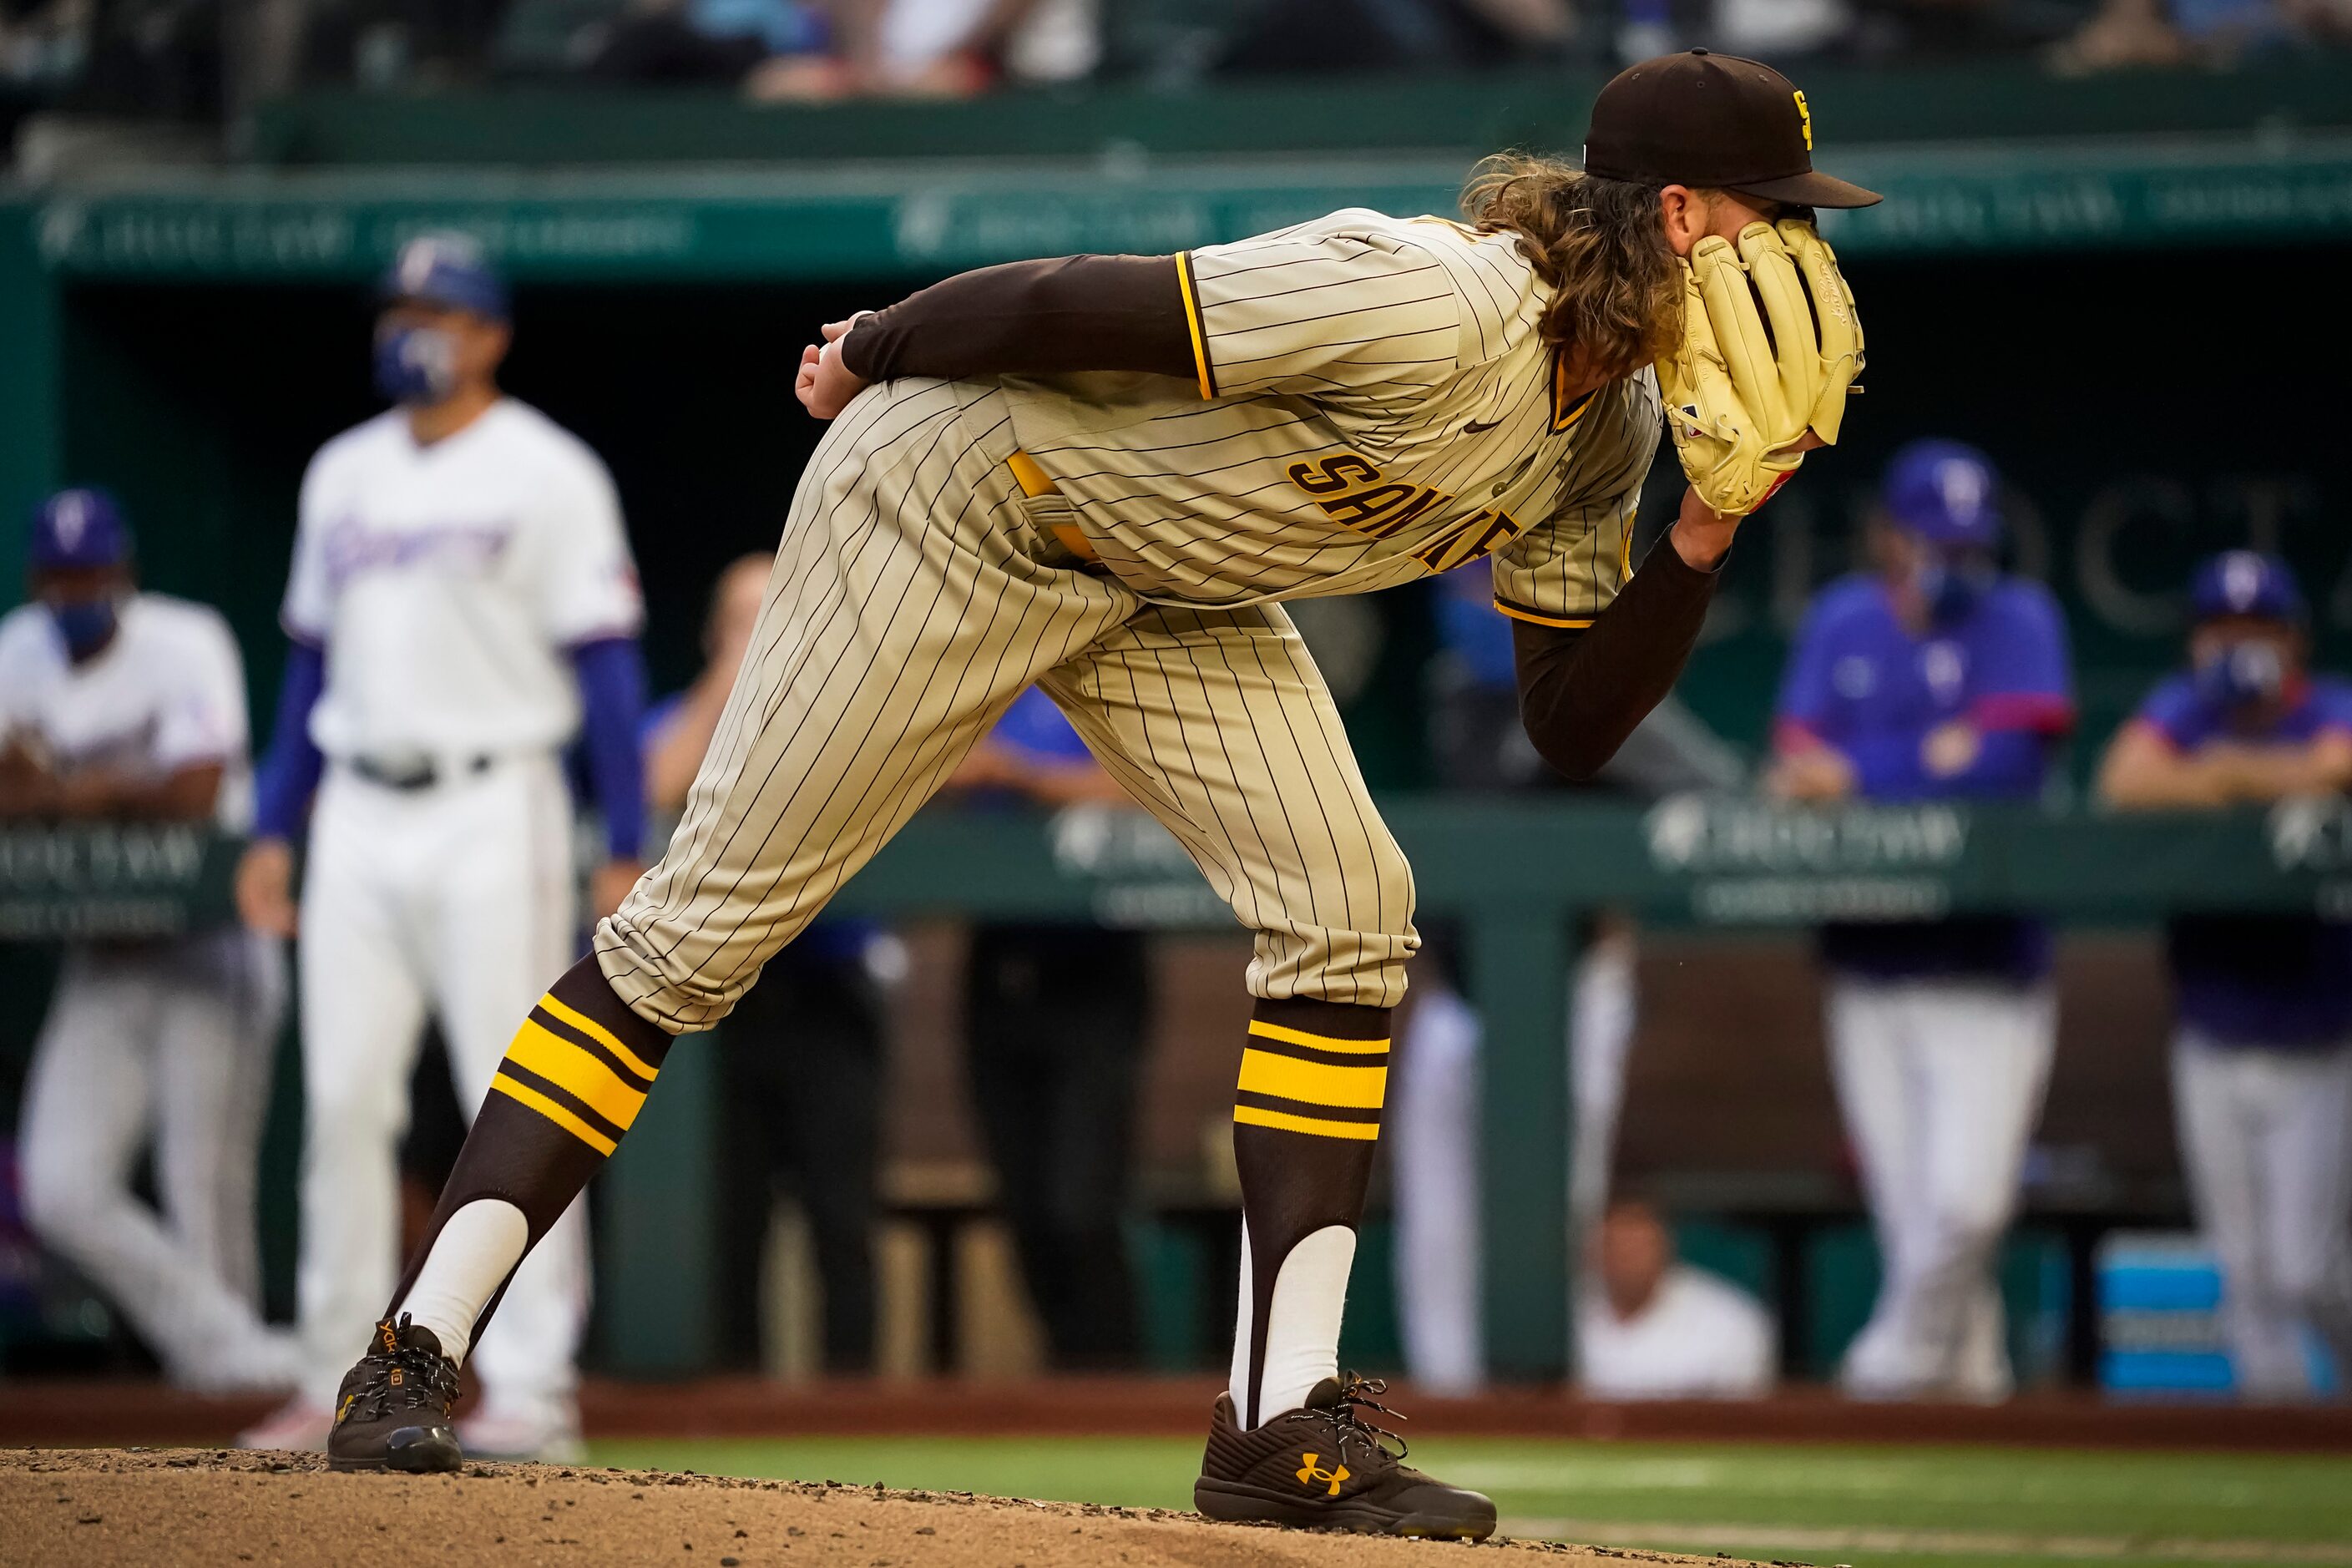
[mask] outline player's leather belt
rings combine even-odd
[[[1058,485],[1024,451],[1015,449],[1007,459],[1007,466],[1024,495],[1033,498],[1048,495],[1062,496]],[[1075,524],[1054,522],[1047,525],[1056,541],[1078,558],[1088,563],[1098,563],[1099,557],[1092,543]]]
[[[431,788],[449,778],[481,775],[494,766],[495,757],[486,753],[459,761],[446,771],[432,758],[386,759],[362,755],[352,758],[349,764],[353,773],[373,784],[397,792],[411,793]]]

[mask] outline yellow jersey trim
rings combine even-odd
[[[1546,616],[1532,610],[1513,605],[1497,597],[1494,602],[1494,607],[1507,617],[1560,629],[1585,629],[1594,625],[1592,619],[1559,618]]]
[[[1376,1041],[1347,1039],[1315,1034],[1253,1018],[1247,1030],[1251,1035],[1341,1054],[1359,1055],[1382,1055],[1389,1051],[1391,1040],[1384,1038]]]
[[[1213,369],[1205,346],[1205,331],[1189,252],[1180,251],[1175,256],[1181,295],[1195,362],[1202,399],[1213,400],[1217,395]]]
[[[1373,1123],[1340,1122],[1237,1105],[1233,1115],[1235,1122],[1320,1136],[1367,1142],[1378,1141],[1379,1126]]]
[[[1556,349],[1554,354],[1552,412],[1550,429],[1553,434],[1564,432],[1579,423],[1601,388],[1596,387],[1570,403],[1565,398],[1568,371],[1567,356]]]

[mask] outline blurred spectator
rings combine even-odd
[[[1821,952],[1831,973],[1827,1022],[1834,1080],[1879,1237],[1884,1279],[1874,1312],[1845,1359],[1843,1384],[1859,1396],[2004,1398],[2013,1385],[1992,1264],[2014,1206],[2025,1142],[2041,1110],[2056,1033],[2049,931],[2032,918],[1975,916],[1919,922],[1826,925]],[[1980,452],[1951,441],[1926,440],[1904,447],[1892,462],[1869,540],[1878,570],[1832,583],[1816,597],[1792,650],[1780,697],[1770,789],[1793,802],[2038,797],[2074,716],[2066,635],[2055,601],[2039,584],[2003,575],[1995,561],[2002,532],[1995,472]]]
[[[832,51],[830,22],[822,8],[788,0],[632,0],[625,16],[612,27],[590,66],[590,74],[609,80],[671,85],[739,85],[759,98],[816,100],[839,96],[851,86],[846,68]]]
[[[2078,31],[2049,51],[2049,65],[2063,75],[2112,69],[2196,64],[2226,67],[2252,55],[2352,42],[2352,0],[2102,0],[2095,14]]]
[[[965,1018],[975,1107],[1032,1303],[1044,1322],[1052,1366],[1061,1371],[1125,1371],[1140,1363],[1140,1325],[1125,1233],[1133,1174],[1136,1104],[1151,1005],[1149,943],[1139,931],[1055,922],[982,924],[971,933]],[[1050,697],[1034,687],[1024,692],[961,765],[951,784],[980,795],[1016,797],[1051,807],[1131,805],[1129,798],[1096,761]]]
[[[231,926],[164,941],[85,942],[70,946],[30,1070],[19,1137],[24,1205],[33,1230],[107,1293],[181,1385],[209,1390],[290,1388],[299,1367],[291,1336],[265,1329],[256,1310],[255,1171],[284,994],[282,962],[267,942]],[[243,672],[235,639],[217,611],[135,588],[130,535],[112,500],[101,491],[69,489],[48,499],[32,525],[30,603],[0,618],[0,817],[247,826],[252,799]],[[133,1168],[151,1147],[160,1215],[132,1194]]]
[[[1593,1234],[1587,1286],[1580,1291],[1576,1315],[1580,1388],[1586,1396],[1601,1399],[1747,1398],[1768,1394],[1775,1379],[1775,1340],[1772,1318],[1758,1300],[1718,1276],[1677,1261],[1673,1235],[1650,1205],[1631,1197],[1612,1203]]]
[[[888,939],[869,922],[823,918],[772,958],[718,1033],[722,1087],[718,1156],[722,1208],[717,1217],[721,1352],[739,1364],[756,1363],[761,1342],[761,1289],[770,1223],[780,1182],[796,1194],[807,1217],[820,1288],[823,1367],[836,1375],[873,1371],[877,1319],[874,1253],[886,1035],[882,981]],[[654,814],[675,821],[711,742],[755,626],[774,559],[755,553],[733,562],[715,585],[705,633],[706,665],[692,687],[654,706],[645,725],[646,789]]]
[[[89,21],[93,0],[12,0],[0,6],[0,79],[16,86],[35,86],[61,83],[73,79],[88,61]]]
[[[39,92],[54,104],[83,113],[149,119],[205,120],[218,117],[222,102],[222,6],[210,0],[10,0],[0,5],[0,82]]]
[[[2172,1075],[2183,1158],[2200,1222],[2221,1265],[2223,1323],[2240,1390],[2255,1398],[2307,1398],[2314,1388],[2302,1333],[2315,1327],[2332,1349],[2340,1376],[2352,1375],[2352,926],[2310,915],[2188,914],[2170,920],[2167,945],[2178,1005]],[[2289,568],[2277,558],[2241,550],[2212,558],[2198,571],[2192,591],[2191,668],[2160,683],[2108,749],[2098,784],[2104,800],[2123,808],[2210,810],[2303,795],[2340,796],[2352,784],[2352,682],[2308,672],[2307,610]]]
[[[1713,37],[1726,52],[1779,61],[1823,50],[1843,40],[1854,24],[1854,13],[1845,0],[1715,0]]]
[[[1440,928],[1429,934],[1430,954],[1419,971],[1399,1050],[1386,1134],[1395,1172],[1396,1285],[1408,1367],[1417,1383],[1444,1392],[1466,1393],[1482,1384],[1479,1111],[1484,1026],[1449,975],[1456,966],[1453,934]],[[1509,622],[1494,609],[1491,565],[1483,560],[1448,574],[1435,584],[1441,654],[1433,666],[1432,742],[1439,780],[1450,788],[1474,791],[1573,789],[1538,757],[1520,720]],[[1605,918],[1593,921],[1571,980],[1570,1058],[1572,1114],[1570,1226],[1580,1239],[1589,1232],[1605,1199],[1630,1047],[1637,1019],[1635,930],[1628,920]],[[1671,696],[1643,721],[1596,781],[1602,789],[1646,798],[1680,790],[1737,788],[1745,773],[1739,757]]]
[[[1568,0],[1268,0],[1240,23],[1227,42],[1219,68],[1232,75],[1336,74],[1353,71],[1464,70],[1496,68],[1517,60],[1554,58],[1574,39],[1578,15]]]
[[[857,28],[860,42],[851,48],[871,91],[919,95],[966,96],[1003,81],[1034,85],[1075,80],[1092,74],[1101,61],[1102,46],[1098,0],[864,0],[846,8],[844,26]]]
[[[443,86],[480,79],[486,74],[493,41],[497,39],[516,0],[314,0],[293,25],[299,32],[303,75],[311,80],[349,81],[373,90]]]

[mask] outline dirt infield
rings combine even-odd
[[[331,1475],[319,1457],[217,1450],[27,1450],[0,1452],[0,1561],[64,1568],[126,1563],[307,1568],[314,1564],[555,1565],[656,1564],[698,1568],[822,1564],[841,1568],[1384,1568],[1445,1561],[1465,1551],[1513,1553],[1512,1559],[1726,1566],[1723,1560],[1528,1542],[1470,1547],[1211,1524],[1191,1514],[805,1483],[575,1468],[467,1464],[461,1475],[426,1478]]]

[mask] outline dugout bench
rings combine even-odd
[[[2352,919],[2352,801],[2305,801],[2222,816],[2114,816],[1937,802],[1801,811],[1737,797],[1676,796],[1649,807],[1422,796],[1390,799],[1383,809],[1417,872],[1422,913],[1453,918],[1463,933],[1464,986],[1486,1016],[1490,1045],[1485,1089],[1486,1307],[1489,1364],[1506,1380],[1557,1379],[1569,1359],[1567,984],[1580,916],[1607,907],[1660,922],[1729,930],[2027,909],[2077,925],[2144,925],[2171,908],[2315,912]],[[1081,919],[1155,930],[1233,930],[1232,918],[1163,828],[1133,810],[1088,806],[1034,816],[925,811],[835,901],[835,911],[879,918]],[[619,1369],[657,1375],[695,1370],[711,1173],[703,1136],[718,1086],[709,1054],[685,1049],[666,1063],[662,1086],[603,1180],[603,1243],[614,1258],[604,1304],[609,1348]],[[162,934],[223,911],[237,844],[194,827],[100,827],[0,830],[0,941]],[[2097,1227],[2085,1217],[2074,1247],[2085,1257]]]

